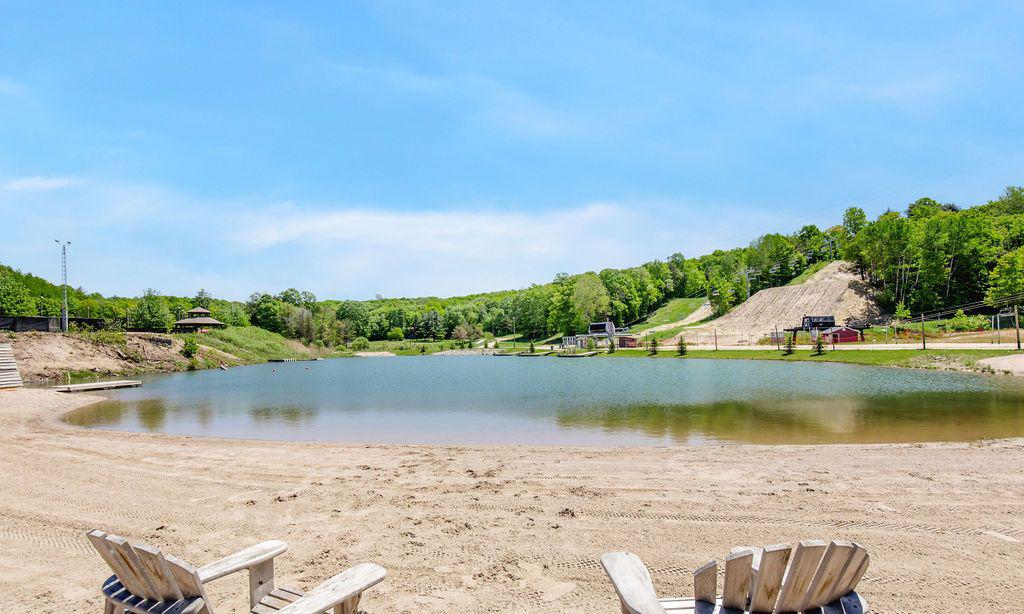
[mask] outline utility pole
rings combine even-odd
[[[922,312],[920,320],[921,332],[922,350],[926,350],[926,343],[924,323],[924,316]]]
[[[745,279],[745,290],[746,300],[749,300],[750,296],[750,274],[753,270],[746,266],[743,271]],[[755,279],[758,277],[755,275]]]
[[[716,327],[714,330],[714,339],[715,349],[717,352],[718,348],[717,329]]]
[[[62,283],[62,301],[61,324],[61,331],[67,333],[69,328],[68,323],[67,279],[67,247],[71,243],[67,241],[62,242],[56,238],[54,242],[61,246],[61,261]]]
[[[1015,324],[1016,336],[1017,350],[1020,351],[1021,349],[1021,339],[1019,323],[1018,311],[1018,307],[1015,303],[1014,308],[1014,320]]]
[[[778,350],[781,350],[781,340],[779,336],[778,327],[778,325],[775,325],[775,338]]]

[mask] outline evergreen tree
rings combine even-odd
[[[616,344],[614,336],[609,338],[609,343],[607,349],[607,354],[611,354],[615,353],[616,349]]]
[[[657,337],[651,334],[649,344],[649,354],[653,356],[657,354],[658,352],[659,343]]]
[[[212,296],[204,289],[199,289],[192,301],[192,306],[195,308],[211,309]]]
[[[825,354],[824,336],[819,332],[815,341],[814,350],[814,354],[819,356]]]
[[[587,338],[586,347],[587,351],[595,351],[596,349],[596,343],[593,338],[594,337],[589,337]]]
[[[529,353],[531,354],[535,353],[535,346],[533,341],[531,340],[529,344]]]
[[[783,355],[792,355],[795,350],[795,337],[796,333],[794,332],[788,335],[787,334],[783,350]]]
[[[685,340],[683,336],[680,336],[677,345],[677,354],[680,356],[685,356],[687,353],[687,345]]]

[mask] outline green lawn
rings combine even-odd
[[[441,341],[408,339],[400,341],[370,341],[369,348],[360,351],[380,352],[384,351],[393,353],[399,355],[408,355],[431,354],[440,351],[451,349],[460,349],[461,347],[458,342],[450,340]]]
[[[695,298],[676,298],[671,300],[653,313],[644,321],[630,327],[631,332],[641,332],[649,328],[656,326],[673,323],[683,319],[687,316],[695,311],[706,301],[706,297],[699,297]]]
[[[793,355],[784,356],[780,350],[689,350],[684,359],[739,359],[817,362],[830,362],[867,365],[930,368],[939,368],[945,366],[960,366],[971,368],[980,359],[1011,354],[1008,350],[847,350],[828,351],[816,357],[811,350],[796,350]],[[599,357],[613,358],[618,357],[646,357],[650,354],[645,350],[619,350],[613,354],[599,354]],[[678,358],[675,347],[664,346],[654,358]]]

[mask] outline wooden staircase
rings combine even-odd
[[[23,383],[14,357],[12,348],[10,344],[0,344],[0,389],[7,388],[17,388],[22,387]]]

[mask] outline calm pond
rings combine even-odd
[[[109,400],[78,410],[67,419],[74,424],[98,428],[221,437],[348,442],[432,444],[621,445],[695,445],[724,442],[775,443],[830,443],[960,441],[1024,435],[1024,382],[1005,377],[845,365],[733,360],[498,358],[466,355],[348,359],[287,363],[143,377],[144,387],[110,392]]]

